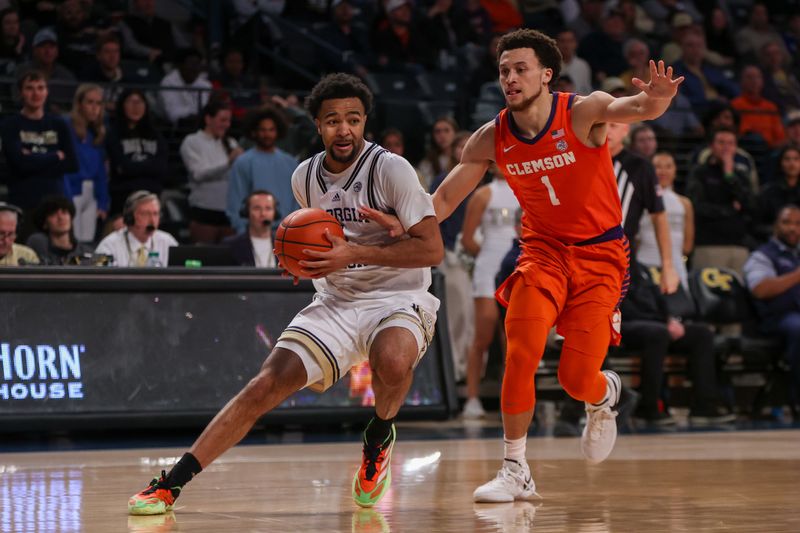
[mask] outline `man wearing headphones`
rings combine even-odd
[[[232,256],[239,266],[253,266],[261,268],[277,268],[276,258],[273,252],[272,224],[276,217],[276,200],[273,194],[265,190],[256,190],[246,197],[238,214],[241,218],[248,221],[245,231],[234,237],[227,238],[224,242],[230,246]]]
[[[160,219],[160,202],[158,196],[148,191],[135,191],[127,198],[123,208],[123,218],[125,227],[110,234],[100,242],[96,250],[96,254],[104,254],[113,256],[114,260],[113,265],[124,267],[141,267],[148,266],[148,258],[151,266],[166,266],[168,262],[168,252],[170,247],[179,245],[171,234],[158,230]]]
[[[4,202],[0,202],[0,266],[19,266],[29,264],[39,264],[39,259],[35,252],[26,246],[21,245],[14,242],[16,238],[18,225],[22,212],[18,207]]]

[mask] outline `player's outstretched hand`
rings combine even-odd
[[[680,84],[685,78],[682,76],[672,80],[673,70],[671,66],[666,68],[663,60],[659,60],[657,67],[654,60],[650,60],[650,82],[647,83],[640,79],[635,77],[631,80],[634,85],[651,98],[673,98],[676,94]]]
[[[405,232],[404,228],[396,216],[368,207],[363,206],[359,209],[359,213],[366,218],[374,221],[386,229],[387,229],[389,236],[395,238],[402,236]]]
[[[325,236],[332,245],[332,249],[327,251],[320,251],[304,249],[303,252],[306,256],[316,258],[313,260],[302,260],[298,262],[302,268],[301,273],[305,276],[314,279],[322,278],[351,264],[355,263],[355,252],[357,245],[348,242],[347,240],[332,234],[326,228]]]
[[[286,277],[291,277],[294,285],[299,285],[299,278],[291,274],[285,267],[282,263],[280,259],[278,259],[278,266],[281,270],[281,276]],[[279,257],[277,251],[273,249],[273,254],[277,257]]]

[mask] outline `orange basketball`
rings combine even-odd
[[[326,251],[332,248],[330,241],[324,236],[326,228],[330,234],[344,238],[343,226],[332,215],[321,209],[315,208],[302,208],[287,215],[281,222],[276,232],[275,239],[275,252],[280,263],[292,276],[303,277],[300,273],[301,267],[298,262],[302,260],[315,258],[305,255],[302,250]]]

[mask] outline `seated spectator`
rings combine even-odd
[[[93,247],[88,244],[79,242],[74,236],[72,223],[75,215],[75,207],[67,197],[59,195],[46,197],[36,210],[34,222],[37,232],[28,237],[27,244],[38,255],[43,265],[56,265],[77,264],[78,260],[86,254],[92,254]]]
[[[800,109],[800,81],[790,66],[791,60],[778,42],[768,42],[761,50],[761,64],[764,70],[765,81],[764,92],[764,97],[776,104],[782,112]]]
[[[619,0],[617,7],[621,11],[625,22],[626,34],[633,36],[641,37],[652,34],[655,27],[655,23],[647,14],[637,1],[633,0]]]
[[[609,76],[604,79],[600,85],[600,90],[618,98],[626,95],[627,89],[623,80],[616,76]]]
[[[792,385],[792,400],[797,406],[800,389],[800,246],[800,208],[795,205],[788,205],[779,211],[774,228],[774,236],[766,243],[753,252],[745,265],[745,277],[747,286],[754,298],[761,322],[762,331],[766,334],[779,333],[786,341],[786,357],[790,366]]]
[[[568,26],[574,33],[576,37],[579,41],[592,32],[599,30],[604,14],[604,6],[605,2],[602,0],[581,0],[577,10],[577,16],[564,16]],[[564,1],[561,5],[562,9],[570,3]]]
[[[9,170],[8,185],[10,201],[25,210],[27,221],[22,222],[28,227],[32,218],[32,211],[47,194],[64,194],[64,174],[77,171],[78,165],[69,129],[62,119],[45,111],[45,105],[48,95],[48,86],[44,74],[34,70],[23,74],[18,83],[22,101],[21,111],[6,118],[2,124],[2,148]],[[31,232],[24,228],[20,235],[24,238]]]
[[[559,31],[556,36],[556,42],[562,57],[561,73],[570,77],[575,85],[575,92],[582,95],[587,95],[592,92],[592,73],[591,68],[587,61],[577,56],[576,51],[578,46],[578,42],[574,31],[566,28]],[[496,58],[492,66],[494,74],[493,78],[497,77]]]
[[[684,289],[688,290],[688,274],[686,266],[686,260],[693,250],[695,230],[693,205],[690,200],[684,196],[675,193],[673,186],[675,181],[677,168],[673,155],[667,152],[658,152],[651,158],[660,186],[669,229],[673,264]],[[661,267],[661,256],[651,215],[647,214],[641,217],[638,243],[636,247],[636,258],[640,264],[650,267]]]
[[[524,20],[516,4],[513,0],[481,0],[481,5],[488,14],[492,23],[492,31],[496,34],[502,34],[523,26]]]
[[[712,132],[720,128],[731,129],[738,132],[740,119],[737,112],[730,105],[715,101],[708,109],[703,121],[705,132]],[[748,175],[753,194],[760,190],[760,179],[756,163],[752,155],[737,143],[737,147],[734,159],[735,168]],[[711,146],[705,145],[692,158],[693,164],[701,164],[707,161],[711,153]]]
[[[686,135],[703,135],[704,129],[692,108],[691,104],[686,96],[679,92],[672,99],[668,108],[661,116],[650,122],[653,125],[673,135],[678,137]]]
[[[157,16],[155,9],[156,0],[134,0],[132,12],[126,16],[119,26],[123,39],[126,57],[146,59],[151,62],[169,62],[175,60],[176,44],[171,22]]]
[[[466,46],[478,43],[478,36],[469,23],[464,12],[457,3],[452,0],[435,0],[422,7],[422,13],[425,20],[424,26],[429,33],[427,34],[431,47],[448,56],[448,60],[454,64],[459,50]],[[451,65],[446,61],[440,63],[439,68],[446,69]]]
[[[435,67],[438,51],[431,45],[422,22],[415,18],[411,0],[389,0],[384,3],[385,11],[385,16],[377,21],[370,37],[370,42],[374,53],[377,57],[377,64],[382,70],[400,72],[419,70],[420,68],[431,69]]]
[[[99,29],[93,26],[89,19],[89,9],[85,2],[78,0],[66,0],[58,7],[58,20],[55,30],[60,39],[60,58],[62,63],[74,73],[78,73],[86,62],[93,59],[95,46],[98,37]]]
[[[180,154],[189,175],[190,232],[192,241],[196,243],[218,243],[225,237],[234,233],[226,213],[228,187],[231,167],[243,151],[235,140],[227,135],[232,115],[229,107],[221,101],[212,100],[203,109],[204,128],[186,137],[181,144]]]
[[[124,267],[167,266],[168,260],[169,248],[178,244],[172,235],[158,229],[160,221],[160,202],[158,196],[148,191],[136,191],[127,198],[123,211],[123,217],[124,227],[111,233],[100,242],[96,250],[96,254],[105,254],[113,257],[113,266]]]
[[[331,4],[331,20],[320,28],[317,33],[320,38],[333,47],[321,50],[321,65],[323,72],[348,72],[363,78],[368,75],[368,66],[373,63],[372,52],[370,48],[368,29],[359,21],[354,19],[354,0],[333,0]]]
[[[163,136],[153,124],[148,101],[143,92],[138,89],[126,89],[122,93],[116,103],[115,119],[106,142],[111,175],[109,185],[111,201],[111,214],[121,213],[126,198],[136,190],[148,190],[157,195],[161,193],[168,175],[168,146]]]
[[[30,48],[24,34],[20,30],[20,23],[18,11],[10,7],[8,7],[0,11],[0,74],[8,76],[13,74],[16,69],[17,64],[21,63]]]
[[[712,132],[710,145],[711,153],[707,161],[692,168],[688,180],[686,194],[692,201],[696,215],[696,247],[693,259],[693,268],[718,267],[730,268],[741,274],[743,266],[747,258],[749,240],[747,236],[749,221],[753,214],[751,189],[748,176],[734,165],[734,160],[737,144],[736,132],[732,129],[720,128]]]
[[[780,114],[776,105],[763,97],[763,90],[764,84],[762,72],[757,66],[748,65],[742,68],[740,82],[742,94],[731,101],[731,106],[740,114],[739,134],[743,135],[752,133],[760,136],[770,147],[774,148],[782,144],[786,138]]]
[[[22,214],[22,210],[15,206],[4,202],[0,202],[0,266],[21,266],[29,264],[39,264],[39,259],[34,251],[26,246],[15,243],[19,218]]]
[[[457,162],[453,157],[453,144],[455,135],[459,128],[457,122],[452,118],[448,116],[443,116],[436,119],[432,127],[428,152],[420,162],[418,166],[419,171],[423,176],[425,180],[424,187],[428,188],[434,178],[443,172],[451,170]]]
[[[770,23],[768,7],[765,2],[754,2],[752,5],[747,25],[740,29],[736,34],[735,41],[739,55],[748,60],[753,60],[766,43],[773,42],[778,43],[783,49],[783,53],[787,54],[786,50],[780,35]]]
[[[248,120],[248,134],[255,144],[232,164],[227,193],[227,216],[237,233],[243,232],[248,222],[247,218],[241,216],[243,201],[257,190],[268,190],[282,212],[288,214],[300,208],[292,190],[291,177],[298,164],[294,157],[277,147],[277,142],[285,136],[287,131],[287,124],[282,114],[272,107],[266,107],[252,113]]]
[[[594,85],[599,85],[607,76],[618,76],[624,72],[628,66],[623,53],[623,44],[627,37],[625,33],[625,22],[620,11],[612,8],[603,19],[601,29],[591,33],[581,40],[577,50],[577,55],[583,58],[591,65],[594,78]]]
[[[254,266],[260,268],[277,268],[277,263],[273,248],[272,227],[277,215],[275,197],[269,192],[265,190],[256,190],[246,197],[237,216],[248,220],[245,230],[236,236],[226,238],[223,242],[229,245],[234,259],[239,266]]]
[[[195,122],[202,108],[208,103],[212,86],[207,79],[206,73],[202,71],[202,58],[199,52],[193,49],[187,49],[179,52],[176,56],[178,67],[163,78],[160,84],[162,88],[159,92],[159,99],[162,110],[170,122],[174,124],[181,122]]]
[[[404,135],[399,129],[393,128],[388,128],[381,133],[378,144],[390,152],[403,157],[405,156],[405,146]],[[421,185],[424,187],[424,178],[418,169],[414,168]]]
[[[720,6],[716,6],[711,10],[711,14],[705,18],[704,25],[706,40],[709,52],[714,52],[723,62],[716,65],[732,65],[738,55],[729,19],[725,9],[724,11]]]
[[[293,94],[272,94],[269,78],[263,77],[259,81],[259,94],[260,106],[268,107],[274,106],[280,110],[288,120],[288,127],[286,136],[278,142],[278,146],[285,151],[300,160],[310,157],[324,149],[314,121],[298,97]]]
[[[650,80],[649,62],[650,58],[650,51],[648,45],[642,40],[636,38],[632,38],[627,40],[623,46],[623,53],[628,65],[628,69],[621,73],[619,77],[625,84],[627,94],[635,94],[641,91],[633,85],[632,79],[637,78],[643,80]]]
[[[664,297],[655,283],[641,273],[643,269],[636,269],[637,275],[632,275],[629,289],[620,309],[625,317],[622,323],[622,346],[627,349],[637,349],[640,354],[640,382],[639,391],[641,398],[633,416],[651,425],[661,426],[676,424],[667,408],[660,410],[658,405],[664,380],[664,362],[669,351],[687,354],[688,375],[692,384],[692,397],[689,416],[690,423],[697,425],[717,424],[733,421],[736,417],[719,406],[716,378],[716,367],[713,332],[708,324],[690,322],[689,317],[673,316]]]
[[[684,80],[680,87],[681,92],[686,96],[695,110],[703,113],[711,102],[720,98],[729,99],[738,97],[739,89],[734,82],[728,79],[722,71],[705,60],[706,45],[704,35],[700,32],[690,32],[684,36],[681,42],[682,58],[674,66],[675,76],[685,76]]]
[[[674,16],[676,12],[687,14],[692,21],[701,21],[703,17],[698,9],[692,0],[685,0],[678,2],[671,0],[645,0],[642,5],[645,12],[655,23],[654,33],[661,38],[666,38],[669,34],[671,25],[674,21]]]
[[[211,82],[213,87],[218,90],[219,95],[229,95],[232,105],[232,111],[235,118],[240,120],[244,118],[248,109],[258,104],[259,97],[256,79],[246,73],[244,57],[240,49],[228,48],[222,55],[222,70]]]
[[[43,28],[36,33],[33,39],[31,57],[31,61],[20,66],[17,71],[22,75],[32,70],[37,70],[43,73],[50,88],[49,94],[51,107],[55,109],[64,109],[71,102],[77,81],[73,73],[64,66],[57,62],[59,55],[58,39],[56,34],[51,28]]]
[[[800,146],[789,145],[781,149],[778,156],[778,170],[776,179],[765,186],[759,196],[759,222],[763,225],[768,225],[776,220],[780,208],[788,204],[800,205]]]
[[[630,150],[640,156],[649,160],[654,156],[658,149],[658,141],[655,132],[651,126],[647,124],[641,123],[631,128],[630,133]]]
[[[106,169],[106,156],[104,147],[105,135],[105,125],[103,115],[102,87],[92,84],[81,84],[76,91],[71,113],[67,121],[75,148],[78,161],[78,172],[65,174],[65,195],[73,201],[76,212],[73,222],[75,237],[81,242],[92,242],[95,238],[98,219],[106,220],[110,207],[110,202]]]

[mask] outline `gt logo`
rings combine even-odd
[[[708,267],[710,268],[704,268],[701,272],[701,277],[703,284],[710,288],[719,289],[725,292],[730,292],[732,289],[731,283],[733,280],[733,276],[729,274],[723,273],[717,268]]]

